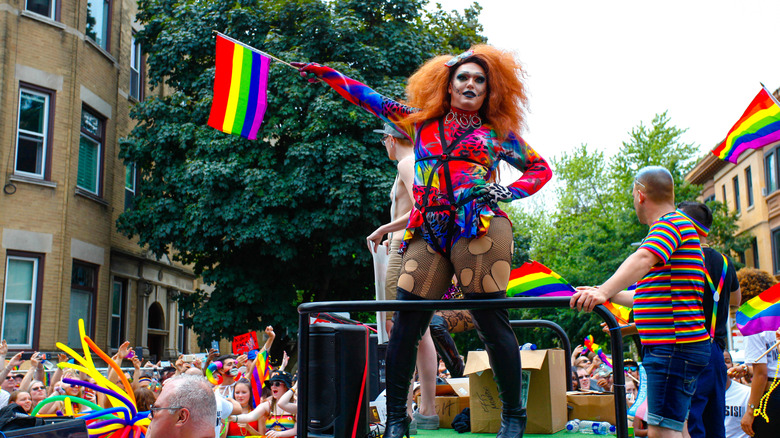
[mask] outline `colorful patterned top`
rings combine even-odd
[[[416,161],[413,192],[415,201],[408,224],[402,251],[417,229],[423,229],[423,238],[438,252],[447,255],[451,247],[458,239],[481,237],[487,232],[491,218],[495,216],[508,217],[496,204],[475,195],[474,191],[494,180],[499,160],[503,160],[523,173],[517,180],[507,187],[513,200],[527,197],[538,191],[553,176],[550,167],[523,139],[513,133],[503,140],[487,125],[469,129],[462,127],[455,121],[431,120],[412,126],[402,123],[405,117],[418,110],[391,100],[365,85],[329,68],[315,64],[307,67],[307,71],[314,73],[348,101],[365,109],[403,133],[413,142]]]
[[[658,256],[664,262],[654,266],[637,284],[634,300],[634,318],[643,345],[652,345],[689,343],[709,340],[709,336],[705,327],[702,301],[705,280],[703,256],[697,231],[689,219],[678,210],[664,215],[651,225],[649,232],[640,247]]]
[[[292,429],[295,425],[295,416],[288,414],[282,415],[270,415],[266,420],[265,425],[267,431],[271,430],[278,431],[284,431]]]

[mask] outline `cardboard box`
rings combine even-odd
[[[581,392],[573,391],[567,393],[567,404],[572,407],[568,414],[568,420],[578,419],[582,420],[599,421],[606,421],[613,425],[617,424],[616,423],[614,393],[603,393]]]
[[[567,419],[565,357],[564,351],[560,349],[521,351],[522,367],[530,382],[522,390],[527,392],[527,423],[526,432],[530,434],[552,434],[564,429]],[[468,354],[465,372],[469,377],[470,393],[471,433],[497,433],[500,426],[500,417],[502,405],[489,363],[486,351],[473,351]]]
[[[436,413],[439,417],[439,427],[442,428],[452,429],[452,423],[455,417],[466,408],[469,408],[469,397],[460,397],[452,395],[454,396],[439,396],[435,397],[435,405]]]

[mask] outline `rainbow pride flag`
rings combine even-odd
[[[747,336],[767,331],[776,331],[780,326],[780,284],[776,284],[750,300],[741,305],[736,314],[736,323],[738,328],[743,335]]]
[[[255,361],[255,365],[250,376],[248,376],[253,396],[252,400],[253,408],[256,408],[262,400],[262,392],[264,383],[270,378],[271,368],[267,350],[258,351]]]
[[[269,58],[242,44],[218,32],[216,39],[216,66],[213,98],[208,125],[225,133],[237,135],[255,141],[267,107],[267,94]]]
[[[608,301],[603,304],[615,317],[619,324],[628,324],[632,308]]]
[[[565,279],[542,264],[535,261],[530,261],[511,271],[507,291],[507,296],[539,297],[572,296],[576,290]]]
[[[737,122],[731,129],[723,142],[711,152],[722,159],[736,164],[740,154],[747,149],[759,149],[769,144],[780,140],[780,105],[766,89],[762,88]]]

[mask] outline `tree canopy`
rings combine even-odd
[[[405,79],[430,56],[445,53],[460,53],[473,43],[484,42],[477,19],[481,8],[476,3],[462,13],[439,8],[427,13],[422,0],[238,0],[139,0],[138,20],[145,26],[136,36],[147,56],[148,82],[156,90],[131,110],[138,126],[120,144],[120,155],[127,163],[135,163],[142,176],[133,208],[119,216],[118,229],[158,255],[171,252],[215,288],[210,294],[201,290],[180,298],[186,324],[194,328],[203,347],[213,338],[228,337],[270,324],[293,328],[297,322],[295,307],[299,302],[373,298],[373,268],[364,237],[389,218],[388,194],[395,170],[372,130],[380,127],[379,120],[343,100],[324,84],[308,84],[292,68],[272,61],[269,77],[268,109],[257,142],[225,134],[206,126],[212,97],[216,30],[287,61],[312,61],[329,65],[395,99],[404,99]]]

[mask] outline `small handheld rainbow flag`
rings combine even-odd
[[[507,296],[539,297],[572,296],[576,290],[565,279],[542,264],[535,261],[530,261],[511,271],[507,291]]]
[[[771,287],[760,294],[741,305],[736,314],[736,323],[738,328],[743,335],[747,336],[767,331],[776,331],[780,325],[780,283]]]
[[[620,324],[629,324],[630,315],[632,308],[624,306],[610,301],[606,301],[603,305],[612,313]]]
[[[737,122],[728,133],[724,141],[711,152],[722,159],[736,164],[740,154],[747,149],[759,149],[769,144],[780,140],[780,105],[771,94],[762,85],[762,88]]]
[[[216,67],[214,85],[214,93],[208,125],[225,133],[237,135],[255,141],[267,107],[267,89],[270,58],[247,46],[218,32],[216,42]]]
[[[584,340],[584,347],[588,350],[596,354],[608,367],[612,368],[611,362],[604,352],[599,344],[595,343],[594,339],[592,335],[588,335]]]

